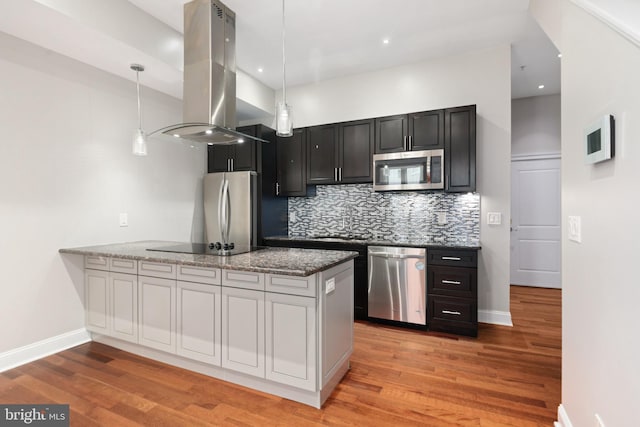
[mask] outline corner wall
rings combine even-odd
[[[606,426],[640,426],[640,409],[637,404],[640,393],[640,341],[638,337],[638,303],[640,296],[636,266],[639,250],[640,224],[637,220],[639,203],[637,197],[640,178],[640,96],[640,49],[621,34],[571,2],[563,1],[561,5],[552,0],[532,0],[537,10],[548,10],[535,18],[553,15],[562,17],[561,41],[562,51],[562,177],[563,247],[562,258],[563,306],[562,405],[559,411],[559,419],[563,426],[595,426],[597,413]],[[616,142],[614,159],[593,166],[584,163],[584,128],[604,114],[613,114],[616,120]],[[582,243],[570,242],[566,237],[569,215],[582,217]]]
[[[18,348],[84,328],[81,260],[58,254],[58,248],[113,242],[151,239],[188,240],[202,235],[201,182],[206,160],[205,152],[159,142],[149,142],[147,158],[131,155],[131,137],[137,125],[136,92],[135,84],[0,32],[0,119],[2,130],[0,146],[0,210],[2,214],[0,256],[3,266],[0,302],[2,325],[0,329],[0,356]],[[143,127],[147,132],[178,121],[181,117],[181,101],[142,86]],[[119,227],[119,215],[128,212],[129,227]]]
[[[479,256],[479,321],[510,324],[509,303],[509,242],[511,131],[510,46],[502,46],[494,48],[362,74],[287,89],[287,102],[293,107],[294,127],[299,127],[472,104],[477,104],[477,190],[480,195],[480,243],[482,247]],[[502,212],[503,223],[499,226],[487,226],[486,212]]]

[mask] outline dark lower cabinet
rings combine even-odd
[[[474,192],[476,188],[476,105],[457,107],[444,110],[445,136],[445,162],[446,166],[445,191],[452,192]]]
[[[363,244],[344,242],[324,242],[308,240],[267,239],[263,242],[266,246],[299,248],[308,249],[345,250],[358,252],[358,256],[354,261],[354,318],[360,320],[366,320],[368,317],[367,313],[368,307],[368,287],[367,246]]]
[[[477,319],[477,249],[427,249],[427,322],[429,330],[477,337],[478,326]]]

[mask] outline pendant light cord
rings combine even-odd
[[[137,94],[137,106],[139,122],[139,127],[140,131],[142,129],[141,122],[141,106],[140,95],[139,74],[139,70],[136,70],[136,74]]]
[[[283,0],[282,3],[282,47],[283,69],[283,104],[286,104],[286,70],[285,63],[286,65],[285,46],[285,0]]]

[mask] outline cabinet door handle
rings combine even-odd
[[[410,135],[409,137],[408,135],[408,140],[409,150],[407,151],[412,151],[413,147],[412,148],[413,143],[412,141],[413,137]]]
[[[279,183],[276,182],[275,185],[275,194],[278,195],[280,194],[280,187]]]
[[[334,168],[334,181],[336,181],[337,183],[338,179],[338,168]]]
[[[229,159],[231,160],[231,171],[234,171],[234,167],[235,167],[234,163],[234,159],[233,158]]]
[[[456,315],[457,316],[461,315],[461,313],[457,311],[442,310],[442,314]]]
[[[338,181],[342,181],[342,168],[340,168],[342,167],[338,168]]]
[[[441,283],[446,284],[456,285],[460,285],[461,283],[460,281],[446,280],[442,280]]]
[[[462,259],[459,257],[454,257],[446,256],[442,256],[441,259],[444,260],[460,261]]]
[[[406,136],[404,136],[404,142],[403,140],[404,149],[405,151],[409,151],[408,148],[408,137]]]

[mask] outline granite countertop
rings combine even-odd
[[[59,249],[59,253],[123,258],[171,264],[178,264],[214,268],[268,273],[295,276],[308,276],[327,269],[358,256],[358,252],[327,250],[280,248],[265,248],[252,252],[230,256],[224,256],[148,251],[149,248],[179,244],[180,242],[154,241],[131,242],[72,248]]]
[[[481,247],[478,241],[449,240],[434,238],[419,238],[409,239],[389,240],[374,238],[352,238],[337,236],[324,237],[302,236],[269,236],[264,239],[267,240],[309,242],[322,242],[341,243],[357,245],[379,246],[414,247],[459,249],[480,250]]]

